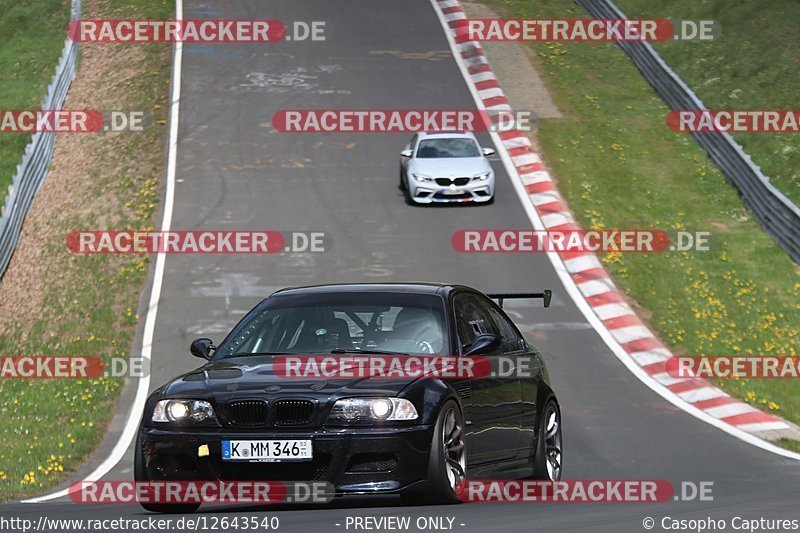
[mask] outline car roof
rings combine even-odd
[[[454,138],[467,138],[478,141],[473,133],[468,131],[440,131],[438,132],[420,132],[418,135],[418,139]]]
[[[424,282],[378,282],[376,283],[355,283],[327,284],[285,288],[277,291],[270,296],[280,296],[318,294],[329,294],[359,292],[386,293],[398,292],[420,294],[441,295],[462,286],[442,283]]]

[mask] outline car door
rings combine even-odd
[[[541,362],[541,356],[536,348],[527,343],[513,322],[498,305],[489,300],[490,307],[489,311],[492,318],[502,335],[501,353],[504,359],[504,372],[512,373],[519,383],[520,397],[519,424],[520,430],[518,442],[519,452],[518,457],[523,458],[529,454],[535,438],[535,423],[538,415],[537,406],[538,383],[541,382],[543,369]]]
[[[513,459],[517,454],[519,436],[521,411],[519,382],[512,377],[502,376],[488,376],[469,380],[470,394],[465,401],[468,405],[466,410],[468,441],[468,464],[475,465]],[[482,302],[479,295],[467,292],[455,294],[453,302],[458,339],[462,355],[466,352],[470,343],[480,334],[490,333],[502,337],[490,315],[489,308]],[[492,360],[492,368],[498,367],[501,350],[500,346],[492,351],[479,354]]]

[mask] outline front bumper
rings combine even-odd
[[[478,182],[470,182],[463,186],[453,186],[451,187],[439,185],[434,182],[417,182],[412,178],[410,181],[410,195],[414,202],[423,204],[438,203],[487,202],[490,201],[494,194],[494,177],[486,181]]]
[[[414,426],[409,428],[373,429],[356,428],[340,429],[319,429],[291,432],[228,432],[212,429],[206,431],[172,430],[140,428],[140,436],[142,464],[148,480],[301,481],[326,481],[332,484],[338,494],[391,493],[403,492],[426,482],[428,475],[428,461],[433,431],[432,426]],[[268,463],[223,461],[221,441],[227,439],[242,440],[297,439],[312,439],[313,459],[309,461]],[[201,458],[198,451],[201,445],[208,445],[209,455]]]

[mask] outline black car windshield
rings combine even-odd
[[[427,139],[420,141],[417,153],[417,158],[469,158],[480,157],[481,153],[473,140],[468,138],[438,138],[434,139]]]
[[[332,354],[350,352],[385,352],[420,355],[425,354],[443,355],[447,350],[447,345],[441,300],[433,295],[394,293],[377,293],[366,292],[353,294],[330,294],[274,297],[258,306],[243,319],[217,349],[214,359],[264,354]]]

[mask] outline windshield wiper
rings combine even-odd
[[[283,355],[298,355],[294,352],[252,352],[250,353],[238,353],[230,355],[225,357],[225,359],[237,357],[256,356],[260,356]]]
[[[346,354],[389,355],[402,355],[406,356],[411,354],[401,352],[380,350],[372,349],[361,350],[355,349],[351,349],[335,348],[330,351],[331,354]]]

